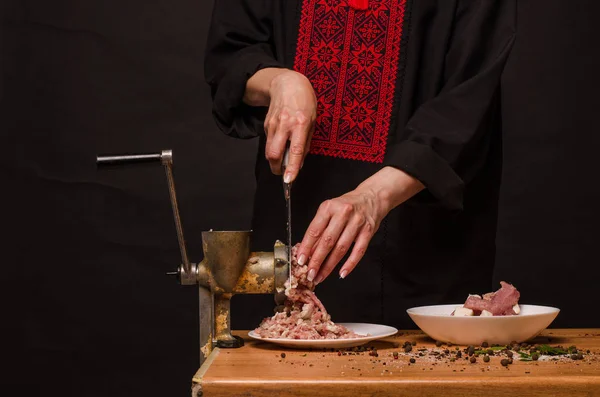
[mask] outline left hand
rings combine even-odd
[[[379,227],[382,220],[394,207],[405,201],[424,188],[419,181],[400,170],[390,167],[385,167],[359,185],[355,190],[337,198],[326,201],[320,206],[303,239],[298,254],[298,260],[301,265],[310,257],[308,279],[320,283],[328,276],[354,243],[351,254],[340,270],[340,277],[345,278],[356,266],[364,255],[371,239]]]

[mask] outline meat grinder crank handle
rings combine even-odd
[[[146,163],[160,163],[165,167],[171,203],[182,261],[182,266],[180,266],[177,272],[167,274],[177,275],[180,283],[183,285],[192,285],[197,283],[197,268],[195,264],[190,264],[185,243],[178,207],[172,170],[173,158],[172,150],[164,150],[159,153],[141,154],[111,155],[98,156],[96,162],[98,167]]]

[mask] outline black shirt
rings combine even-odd
[[[256,164],[257,187],[253,223],[255,249],[270,250],[275,240],[284,238],[285,210],[280,177],[272,175],[264,156],[264,109],[250,108],[242,103],[246,80],[263,67],[293,68],[309,76],[319,100],[317,126],[309,154],[294,188],[294,239],[299,241],[321,202],[350,191],[383,166],[395,166],[422,181],[427,189],[389,214],[374,237],[364,259],[345,281],[329,277],[317,291],[336,321],[359,321],[382,322],[402,327],[412,326],[403,310],[411,306],[462,301],[470,293],[489,290],[495,250],[494,243],[499,176],[498,113],[499,81],[515,36],[515,1],[371,0],[367,10],[358,10],[339,0],[272,1],[258,0],[222,0],[215,3],[205,62],[205,72],[212,89],[215,121],[225,133],[241,138],[259,137],[261,142]],[[252,327],[259,321],[258,313],[246,310],[235,327]]]

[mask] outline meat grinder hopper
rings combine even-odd
[[[279,241],[275,241],[273,252],[250,252],[252,231],[202,231],[202,241],[204,257],[200,263],[196,264],[189,261],[177,202],[172,168],[173,162],[172,150],[164,150],[159,153],[145,154],[105,155],[97,156],[97,165],[103,168],[128,164],[159,163],[165,167],[168,186],[182,262],[175,271],[166,274],[175,276],[181,285],[198,285],[199,290],[200,344],[200,366],[205,361],[215,346],[222,348],[235,348],[243,346],[243,340],[231,334],[230,299],[235,294],[274,294],[276,303],[280,305],[284,300],[284,285],[289,275],[288,251],[287,246]]]

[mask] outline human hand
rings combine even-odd
[[[340,278],[345,278],[357,265],[364,255],[371,239],[379,227],[382,220],[392,209],[425,188],[419,181],[400,170],[390,167],[385,167],[359,185],[355,190],[337,198],[325,201],[319,208],[304,237],[298,252],[298,261],[302,266],[309,258],[309,269],[307,278],[317,284],[323,281],[332,271],[348,251],[351,245],[354,244],[351,254],[340,270]]]
[[[281,175],[282,163],[288,140],[290,141],[289,158],[284,179],[286,183],[294,182],[308,152],[316,118],[317,103],[315,93],[309,80],[301,74],[291,70],[286,70],[274,76],[271,81],[269,91],[270,100],[268,112],[265,121],[266,142],[265,155],[270,165],[272,172],[277,175]]]

